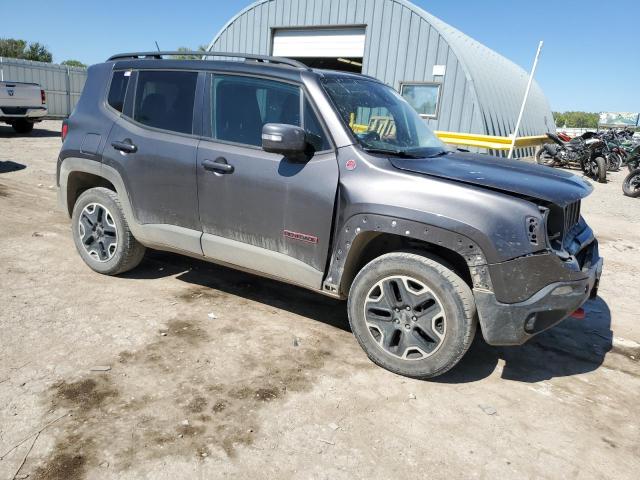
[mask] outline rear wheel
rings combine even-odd
[[[34,123],[26,120],[16,120],[12,125],[13,129],[18,133],[28,133],[32,131],[34,127]]]
[[[365,266],[356,277],[350,290],[348,304],[349,319],[352,330],[359,343],[373,362],[386,369],[401,375],[423,379],[441,375],[457,364],[471,344],[476,328],[475,305],[470,288],[464,281],[441,261],[418,254],[405,252],[393,252],[377,258]]]
[[[536,153],[536,162],[541,165],[554,166],[556,162],[555,157],[550,154],[543,146]]]
[[[116,193],[106,188],[99,187],[90,189],[81,194],[74,206],[72,217],[72,229],[75,245],[80,255],[87,265],[95,271],[107,275],[116,275],[135,268],[141,261],[145,252],[145,247],[136,240],[130,230],[125,218]]]
[[[583,170],[586,174],[600,183],[606,183],[606,177],[607,167],[605,159],[602,157],[597,157],[595,158],[589,159],[585,162]]]
[[[627,196],[636,198],[640,196],[640,169],[637,169],[629,174],[623,181],[623,193]]]

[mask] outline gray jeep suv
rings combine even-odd
[[[455,365],[467,351],[478,325],[490,345],[517,345],[564,319],[595,294],[602,267],[596,239],[580,214],[580,201],[592,191],[590,185],[576,176],[558,170],[490,156],[452,151],[443,145],[413,109],[391,88],[367,76],[311,69],[298,62],[280,58],[215,53],[230,60],[177,60],[168,58],[171,52],[120,54],[89,69],[88,79],[77,107],[63,127],[64,140],[57,167],[60,206],[71,216],[73,237],[81,258],[95,271],[113,276],[134,268],[143,258],[145,247],[177,252],[267,276],[346,300],[352,331],[371,360],[388,370],[411,377],[426,378],[442,374]]]

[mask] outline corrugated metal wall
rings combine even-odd
[[[366,41],[362,72],[379,79],[399,90],[401,82],[443,82],[438,119],[428,120],[430,127],[440,130],[508,136],[512,133],[526,86],[527,74],[522,68],[405,0],[260,0],[246,8],[228,22],[210,44],[209,50],[271,55],[273,29],[317,26],[366,25]],[[546,98],[538,86],[534,85],[524,118],[520,135],[542,134],[553,128],[553,120]],[[446,65],[445,77],[432,77],[433,65]]]
[[[59,118],[67,117],[75,106],[82,92],[87,75],[86,69],[54,64],[17,59],[0,57],[1,78],[7,81],[38,83],[47,93],[48,116]]]
[[[271,54],[272,42],[272,29],[283,27],[299,27],[341,25],[367,25],[363,73],[373,76],[399,90],[401,82],[415,81],[420,82],[442,81],[441,106],[438,118],[427,122],[434,129],[476,133],[486,132],[471,86],[455,55],[440,34],[417,12],[413,11],[404,4],[393,0],[263,0],[248,7],[226,25],[210,46],[210,50],[261,54],[266,55]],[[435,64],[447,65],[446,75],[442,78],[431,76]]]

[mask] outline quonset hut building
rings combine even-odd
[[[519,66],[406,0],[258,0],[237,14],[222,28],[209,45],[209,51],[259,54],[291,57],[313,67],[360,72],[377,78],[398,90],[418,111],[434,130],[504,136],[509,136],[514,130],[529,75]],[[518,136],[539,135],[556,129],[548,102],[540,88],[534,81]]]

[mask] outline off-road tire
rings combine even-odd
[[[632,172],[624,179],[622,187],[624,195],[629,197],[636,198],[640,197],[640,188],[636,188],[636,184],[640,185],[640,168]]]
[[[380,256],[363,267],[357,275],[351,286],[348,299],[348,311],[351,328],[357,340],[370,359],[378,365],[394,373],[412,378],[425,379],[441,375],[456,365],[467,351],[474,337],[477,325],[476,308],[471,289],[443,260],[425,253],[407,252],[394,252]],[[430,356],[413,360],[401,358],[390,353],[374,337],[365,314],[365,306],[369,295],[378,283],[394,276],[412,277],[429,288],[438,299],[446,316],[446,329],[440,345]]]
[[[34,128],[34,124],[35,123],[24,120],[18,120],[13,123],[12,124],[12,128],[13,128],[15,132],[22,134],[30,133],[33,129]]]
[[[117,193],[106,188],[96,187],[83,192],[78,198],[74,206],[72,217],[72,231],[75,245],[81,257],[90,268],[99,273],[107,275],[118,275],[134,268],[142,261],[146,248],[136,240],[131,232],[123,212]],[[117,233],[116,249],[111,258],[105,261],[99,261],[90,255],[81,242],[79,219],[84,209],[90,204],[97,204],[107,208],[113,219]]]

